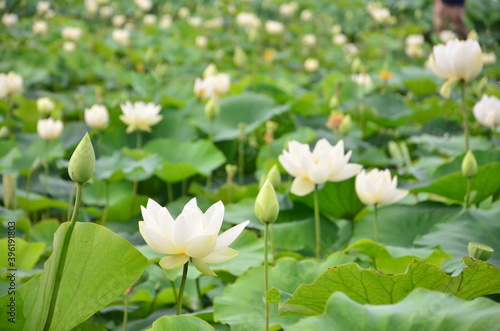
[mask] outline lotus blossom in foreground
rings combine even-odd
[[[237,251],[228,247],[240,234],[249,221],[242,222],[218,236],[222,224],[224,213],[224,205],[219,201],[213,205],[204,213],[199,209],[195,197],[185,205],[181,214],[174,220],[167,209],[161,206],[153,200],[149,199],[146,207],[141,206],[144,221],[139,222],[140,233],[151,248],[159,253],[168,255],[160,259],[160,266],[165,269],[176,269],[191,260],[199,271],[207,275],[217,276],[206,264],[226,262],[238,255]]]
[[[155,125],[161,121],[162,117],[159,113],[161,109],[161,107],[152,103],[137,102],[133,104],[131,102],[127,102],[121,105],[123,115],[120,115],[120,120],[128,125],[126,132],[129,133],[133,132],[137,130],[149,132],[151,131],[151,126]]]
[[[334,182],[343,181],[356,175],[362,169],[361,165],[348,163],[351,153],[344,154],[344,145],[341,139],[334,147],[325,139],[321,139],[317,143],[312,153],[311,153],[309,145],[300,143],[296,141],[291,141],[288,146],[290,151],[285,150],[279,157],[279,161],[288,173],[295,177],[291,187],[291,192],[299,196],[303,196],[312,192],[317,184],[322,184],[328,181]]]
[[[355,189],[360,200],[366,205],[391,204],[396,202],[404,198],[408,194],[408,190],[397,189],[397,176],[394,176],[391,180],[391,175],[388,169],[382,170],[374,169],[367,173],[363,170],[357,175],[355,183]]]

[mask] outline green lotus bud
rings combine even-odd
[[[477,168],[478,168],[476,159],[475,159],[474,155],[471,150],[468,150],[463,160],[462,165],[462,173],[464,177],[469,178],[476,176],[477,172]]]
[[[491,256],[494,250],[490,247],[486,245],[475,242],[470,242],[468,245],[468,250],[469,256],[483,261],[487,261]]]
[[[218,102],[216,98],[213,97],[209,99],[205,106],[205,116],[210,120],[216,118],[219,113],[220,110]]]
[[[352,123],[352,119],[350,115],[348,114],[346,115],[345,115],[340,125],[339,130],[340,134],[342,135],[346,135],[349,131],[351,129]]]
[[[234,53],[234,55],[233,60],[236,66],[241,67],[246,67],[248,63],[247,55],[241,47],[236,47]]]
[[[216,66],[214,65],[216,64],[210,63],[206,68],[203,73],[203,78],[205,78],[209,76],[212,76],[217,75],[218,71]]]
[[[334,109],[339,105],[339,101],[338,97],[334,95],[334,96],[331,97],[329,101],[329,105],[330,109]]]
[[[352,61],[351,66],[351,70],[356,73],[362,71],[362,63],[359,57],[357,57]]]
[[[274,223],[278,217],[279,211],[279,204],[276,193],[274,189],[269,180],[266,180],[259,193],[257,197],[255,202],[254,209],[255,214],[260,221],[264,223]]]
[[[95,164],[95,155],[93,147],[90,138],[87,132],[76,148],[69,161],[68,172],[70,177],[74,182],[79,183],[84,183],[91,179],[94,172]]]
[[[16,176],[13,174],[4,174],[3,177],[3,196],[4,206],[6,209],[10,209],[10,208],[15,206],[16,189],[17,185]]]
[[[400,164],[402,163],[403,159],[403,155],[399,146],[396,142],[392,141],[389,141],[388,146],[388,151],[390,156]]]
[[[267,174],[266,178],[272,185],[274,189],[277,189],[281,183],[281,176],[277,164],[275,164],[270,170]]]
[[[238,170],[238,166],[236,165],[231,164],[227,164],[225,167],[226,172],[227,176],[227,182],[229,183],[233,182],[234,177],[236,174]]]

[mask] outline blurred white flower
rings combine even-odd
[[[317,41],[317,39],[315,35],[313,34],[307,34],[303,36],[301,40],[303,45],[308,47],[312,47],[316,45]]]
[[[286,171],[295,178],[291,187],[291,193],[300,196],[306,195],[313,191],[316,185],[324,183],[328,181],[333,182],[343,181],[356,175],[361,169],[362,165],[348,163],[350,157],[352,152],[350,151],[344,155],[344,145],[341,139],[334,147],[324,138],[317,142],[312,153],[311,153],[309,145],[300,143],[296,141],[290,141],[288,145],[289,151],[284,150],[279,157],[279,161]]]
[[[300,15],[300,19],[305,22],[311,21],[313,17],[313,15],[312,11],[306,9],[302,11]]]
[[[168,210],[149,198],[146,208],[141,206],[142,215],[145,221],[139,222],[140,233],[148,245],[157,252],[167,255],[160,260],[160,266],[165,269],[176,269],[191,260],[197,269],[205,275],[216,276],[207,264],[216,264],[225,262],[239,255],[237,251],[228,247],[240,234],[250,221],[245,221],[218,235],[224,216],[224,205],[219,201],[213,205],[204,213],[198,208],[196,198],[194,198],[185,205],[181,214],[174,220]]]
[[[48,30],[48,25],[46,21],[35,21],[32,26],[32,31],[36,34],[45,34]]]
[[[372,80],[369,74],[364,73],[361,73],[357,74],[352,74],[351,77],[352,81],[361,86],[368,86],[372,84]]]
[[[387,22],[391,15],[389,9],[385,8],[378,8],[376,9],[371,11],[370,13],[372,17],[376,22],[381,23]]]
[[[124,25],[126,21],[126,19],[124,15],[116,15],[112,18],[112,22],[115,27],[120,27]]]
[[[439,35],[440,40],[444,43],[446,43],[449,41],[456,39],[456,34],[452,31],[448,30],[444,30],[440,32]]]
[[[148,0],[134,0],[135,5],[142,11],[145,12],[150,11],[153,5],[152,1]]]
[[[487,53],[483,52],[482,56],[483,60],[483,64],[486,65],[490,65],[495,63],[496,61],[496,57],[495,53],[491,52]]]
[[[10,27],[18,24],[18,17],[16,14],[12,13],[4,13],[2,17],[2,23],[6,26]]]
[[[340,24],[336,24],[334,25],[333,25],[331,29],[331,33],[334,35],[338,34],[342,32],[342,28]]]
[[[500,100],[495,96],[491,96],[483,95],[481,99],[475,104],[473,108],[473,112],[474,116],[478,122],[482,125],[490,128],[494,128],[500,126]]]
[[[343,34],[340,33],[335,35],[332,38],[332,42],[336,45],[337,45],[341,46],[346,44],[347,42],[347,36]]]
[[[107,127],[109,122],[109,114],[107,109],[105,106],[96,104],[91,107],[85,110],[84,115],[85,123],[90,127],[96,129],[102,129]]]
[[[197,16],[192,16],[188,18],[187,21],[188,24],[194,27],[200,27],[203,23],[203,19],[201,17]]]
[[[423,56],[424,54],[424,52],[421,46],[407,46],[405,49],[405,53],[408,57],[415,58],[419,58]]]
[[[307,58],[304,63],[304,67],[307,72],[314,72],[318,70],[320,65],[319,61],[317,59],[311,58]]]
[[[169,15],[163,15],[160,20],[159,25],[161,29],[167,29],[171,27],[172,23],[172,17]]]
[[[52,118],[48,118],[46,119],[39,119],[37,123],[37,132],[41,139],[46,141],[50,141],[55,139],[59,137],[62,132],[63,128],[63,122],[59,120],[55,120]]]
[[[112,33],[112,39],[123,46],[128,46],[130,42],[130,33],[128,30],[124,29],[114,29]]]
[[[55,106],[55,103],[49,98],[47,97],[37,98],[37,108],[39,112],[43,115],[49,115],[53,110]]]
[[[156,24],[157,20],[157,19],[156,15],[152,14],[145,14],[143,18],[143,23],[146,25],[152,25]]]
[[[205,49],[207,47],[208,43],[208,38],[205,36],[197,36],[195,40],[195,44],[198,48],[203,49]]]
[[[73,52],[76,48],[76,44],[74,42],[70,41],[67,41],[63,43],[63,50],[66,52]]]
[[[298,3],[296,2],[292,2],[288,3],[285,3],[280,5],[279,8],[279,13],[280,15],[285,17],[289,17],[293,16],[298,9]]]
[[[153,103],[136,102],[133,104],[128,101],[126,103],[121,105],[121,107],[123,114],[119,117],[121,121],[128,125],[125,133],[130,133],[137,130],[149,132],[151,131],[151,126],[155,125],[161,121],[163,115],[159,115],[161,108],[160,106]]]
[[[203,26],[208,29],[215,29],[223,27],[224,23],[224,21],[223,17],[214,17],[214,18],[207,20],[203,23]]]
[[[113,8],[109,6],[104,6],[100,8],[99,13],[102,18],[110,18],[113,13]]]
[[[46,12],[50,9],[50,2],[48,1],[39,1],[36,6],[37,15],[38,14],[40,15]]]
[[[348,43],[344,45],[343,49],[345,53],[348,57],[353,57],[357,55],[358,55],[359,51],[356,45],[352,43]]]
[[[366,205],[389,204],[395,203],[402,199],[408,194],[408,190],[397,189],[397,176],[394,176],[391,180],[391,175],[388,169],[382,170],[374,169],[367,173],[363,170],[356,176],[355,185],[356,192],[360,200]]]
[[[0,0],[0,8],[1,10],[5,9],[6,5],[6,0]],[[4,128],[3,126],[2,129]]]
[[[23,87],[23,78],[19,75],[14,72],[10,72],[7,74],[0,73],[0,82],[1,80],[0,89],[0,97],[3,96],[8,95],[12,95],[20,91]]]
[[[84,3],[86,9],[88,13],[93,14],[97,13],[99,6],[96,0],[85,0]]]
[[[181,9],[180,7],[177,13],[178,15],[181,19],[185,19],[188,18],[191,14],[189,8],[185,7],[181,7]]]
[[[272,20],[268,20],[265,24],[265,28],[266,32],[272,35],[275,35],[282,34],[284,30],[284,24],[280,22]]]
[[[478,42],[474,40],[459,41],[455,39],[446,43],[446,45],[440,44],[433,47],[433,51],[429,59],[429,64],[432,71],[440,78],[450,80],[461,80],[468,81],[473,79],[478,76],[482,69],[483,65],[481,48]]]
[[[230,76],[224,73],[219,73],[214,75],[207,75],[204,79],[196,78],[194,86],[194,92],[196,96],[202,99],[207,99],[213,97],[220,97],[224,94],[228,92],[230,85]]]
[[[260,27],[261,23],[261,20],[253,13],[245,12],[241,12],[237,15],[236,20],[238,25],[242,27],[251,28],[256,28]]]
[[[411,34],[406,37],[405,42],[407,47],[421,47],[424,43],[424,39],[423,35],[419,34]]]
[[[83,32],[81,28],[77,27],[64,27],[62,31],[62,37],[65,39],[76,41],[80,40],[80,39],[82,36]]]

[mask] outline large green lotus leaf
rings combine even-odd
[[[425,330],[442,331],[497,330],[500,323],[500,305],[488,299],[480,298],[470,301],[465,301],[457,298],[452,295],[440,293],[423,289],[416,289],[403,300],[393,305],[375,305],[361,304],[351,299],[343,293],[338,292],[333,294],[328,300],[325,313],[321,315],[303,319],[286,330],[293,331],[311,330],[354,331],[363,331],[367,330],[378,331],[394,330],[405,331]]]
[[[105,307],[120,295],[139,278],[147,264],[147,259],[126,240],[104,227],[93,223],[77,223],[72,236],[62,277],[53,321],[50,330],[71,329],[86,320],[96,312]],[[39,330],[43,329],[49,308],[50,294],[56,271],[56,266],[61,250],[62,243],[67,232],[69,223],[64,223],[55,234],[53,254],[47,261],[43,272],[16,290],[16,324],[4,324],[4,330]],[[8,318],[6,304],[10,300],[8,294],[0,297],[1,306],[0,316],[4,322]]]
[[[462,163],[465,153],[463,153],[450,162],[444,164],[439,167],[432,175],[432,179],[437,179],[445,175],[453,173],[461,170]],[[473,151],[478,166],[482,166],[491,163],[496,162],[500,162],[500,150],[490,150],[486,151]]]
[[[184,331],[189,330],[206,331],[215,330],[210,324],[203,320],[199,318],[192,316],[163,316],[154,322],[153,325],[152,331],[162,331],[166,330],[173,331]]]
[[[373,121],[381,125],[394,127],[405,122],[405,119],[409,118],[413,113],[412,109],[404,103],[403,99],[391,93],[392,94],[375,94],[366,98],[365,103],[366,106],[375,109],[375,114],[368,113],[368,117]]]
[[[21,238],[13,238],[13,240],[8,238],[2,238],[0,241],[0,247],[3,253],[0,257],[0,269],[24,269],[28,270],[33,268],[38,261],[45,247],[45,243],[41,242],[36,242],[30,243]],[[14,255],[11,257],[7,254],[11,251]],[[9,257],[14,259],[9,261]],[[2,273],[2,278],[6,275]],[[9,239],[11,241],[9,247]]]
[[[192,120],[194,125],[201,129],[203,132],[211,134],[214,141],[218,141],[236,139],[239,134],[239,127],[240,123],[246,123],[245,133],[249,134],[262,124],[275,116],[288,111],[289,107],[288,105],[277,106],[272,98],[264,95],[249,93],[244,93],[246,94],[230,96],[220,101],[220,113],[213,121],[213,127],[210,126],[210,122],[204,117],[203,112],[199,112]]]
[[[18,207],[27,211],[36,211],[51,208],[63,209],[64,210],[68,209],[68,203],[64,201],[55,200],[33,192],[30,192],[29,197],[29,201],[26,197],[26,192],[17,189],[17,201]]]
[[[244,273],[232,284],[227,286],[221,296],[216,297],[214,301],[214,320],[231,325],[231,330],[247,330],[252,331],[264,326],[264,305],[263,301],[264,289],[263,266],[250,269]],[[283,258],[278,260],[275,266],[269,266],[269,285],[290,293],[301,283],[310,283],[322,272],[328,267],[349,261],[353,258],[339,253],[331,254],[324,262],[311,259],[303,260],[299,262],[291,258]],[[295,316],[279,316],[275,305],[270,306],[270,326],[288,327],[298,321],[299,317]]]
[[[421,148],[430,152],[436,150],[445,155],[456,156],[464,153],[465,149],[464,136],[449,136],[447,135],[439,136],[427,134],[423,134],[419,136],[413,136],[409,139],[412,143],[417,145]],[[480,150],[484,150],[489,151],[491,148],[491,144],[486,137],[470,137],[469,141],[470,143],[470,149],[475,151]]]
[[[409,263],[418,258],[419,259],[439,266],[442,265],[445,259],[451,259],[451,255],[444,252],[440,249],[416,248],[409,248],[386,246],[378,244],[369,239],[360,239],[347,247],[344,251],[352,251],[363,254],[371,258],[378,271],[388,274],[399,274],[405,272]]]
[[[168,112],[162,112],[163,120],[155,126],[155,129],[152,134],[152,139],[159,138],[167,138],[174,139],[178,141],[190,141],[197,136],[195,128],[191,126],[186,124],[188,120],[187,117],[187,112],[183,112],[179,110],[173,111],[169,110]],[[164,103],[169,101],[172,102],[184,102],[167,96],[168,100],[167,101],[165,96],[161,101],[163,105]]]
[[[154,173],[163,180],[170,183],[178,182],[188,178],[196,174],[201,174],[207,176],[215,169],[223,164],[226,160],[225,156],[211,143],[205,140],[201,140],[194,142],[180,142],[168,139],[156,139],[149,142],[143,147],[145,151],[156,154],[163,160],[163,167]]]
[[[59,227],[60,224],[58,220],[54,219],[45,219],[38,222],[33,226],[29,232],[28,240],[33,241],[44,242],[46,245],[45,251],[46,250],[52,251],[53,239],[54,235]]]
[[[444,251],[451,254],[453,258],[451,261],[445,261],[443,268],[450,272],[458,267],[462,256],[468,255],[467,247],[469,242],[479,242],[490,246],[495,250],[488,262],[500,268],[500,221],[500,204],[498,203],[490,210],[469,210],[460,216],[456,221],[445,223],[436,224],[428,233],[423,235],[415,240],[416,245],[427,247],[434,247],[439,244]]]
[[[148,198],[147,196],[140,195],[136,196],[130,195],[119,200],[115,203],[110,206],[107,217],[108,221],[121,221],[125,222],[136,216],[140,214],[140,206],[142,205],[146,206]]]
[[[134,158],[126,154],[126,149],[121,151],[116,151],[110,156],[100,157],[96,162],[95,177],[96,179],[105,180],[112,182],[118,181],[126,177],[130,180],[142,181],[152,176],[155,170],[161,169],[161,160],[159,156],[155,155],[142,155],[137,158]]]
[[[356,195],[354,183],[355,177],[341,182],[327,182],[318,192],[319,204],[320,212],[324,213],[332,217],[353,220],[356,215],[364,208],[364,206]],[[312,193],[304,197],[300,197],[293,195],[291,196],[294,201],[301,201],[312,207],[314,202],[313,195]]]
[[[448,275],[438,266],[419,260],[415,260],[409,264],[407,273],[391,276],[385,275],[373,269],[362,269],[355,263],[350,263],[330,268],[321,275],[310,285],[300,285],[291,298],[279,306],[280,313],[287,315],[317,315],[324,312],[325,305],[332,292],[342,292],[356,302],[380,305],[396,303],[402,300],[415,288],[423,288],[453,294],[462,299],[469,299],[490,294],[500,293],[500,269],[486,262],[464,256],[463,261],[466,266],[459,275],[453,277]]]
[[[422,202],[415,205],[392,205],[380,207],[378,211],[379,227],[379,237],[380,242],[387,245],[403,247],[412,247],[415,240],[418,236],[423,235],[430,232],[432,227],[438,223],[442,223],[454,220],[461,214],[462,208],[458,206],[450,206],[435,202]],[[364,238],[374,238],[374,214],[371,213],[354,224],[354,232],[351,239],[351,243]],[[437,241],[431,247],[441,244]]]
[[[492,195],[497,195],[500,191],[500,176],[497,175],[500,173],[500,162],[496,162],[478,167],[478,172],[476,176],[471,179],[471,203],[476,204],[481,202]],[[457,202],[463,203],[467,190],[467,181],[460,171],[443,176],[427,186],[412,189],[412,193],[423,192],[436,194],[448,198]]]

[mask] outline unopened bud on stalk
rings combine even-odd
[[[218,102],[216,98],[213,97],[209,99],[205,106],[205,115],[207,119],[212,120],[218,116],[220,110]]]
[[[212,76],[217,75],[218,71],[216,67],[213,63],[212,63],[207,66],[208,67],[204,70],[203,74],[203,78],[205,78],[209,76]]]
[[[16,189],[17,184],[16,182],[16,178],[14,174],[4,174],[3,177],[3,188],[4,192],[3,198],[4,206],[6,209],[10,209],[11,207],[15,207]]]
[[[79,183],[84,183],[91,179],[94,172],[95,164],[95,155],[93,147],[90,138],[87,132],[76,148],[71,157],[69,161],[68,172],[70,177],[74,182]]]
[[[266,180],[259,193],[257,197],[255,202],[254,209],[255,214],[260,221],[264,223],[274,223],[278,217],[279,211],[279,203],[274,189],[269,180]]]
[[[246,67],[248,63],[247,55],[246,54],[244,50],[240,47],[236,47],[234,53],[234,55],[233,60],[236,66],[241,67]]]
[[[468,250],[469,256],[483,261],[487,261],[491,256],[494,250],[490,247],[486,245],[475,242],[470,242],[468,245]]]
[[[330,109],[335,109],[339,105],[339,101],[338,97],[334,95],[334,96],[331,97],[329,101],[329,105]]]
[[[471,178],[477,175],[477,169],[478,168],[476,159],[475,159],[474,155],[471,150],[468,150],[463,160],[462,165],[461,167],[463,176],[467,178]]]
[[[346,135],[349,131],[351,129],[352,123],[352,119],[350,115],[348,114],[346,115],[345,115],[340,125],[339,130],[340,134],[342,135]]]
[[[238,170],[238,166],[236,165],[231,164],[227,164],[225,167],[226,172],[227,176],[227,181],[228,183],[232,183],[235,176]]]

